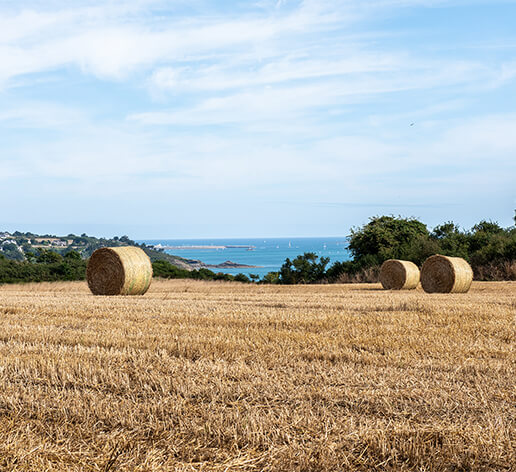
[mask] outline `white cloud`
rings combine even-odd
[[[473,119],[466,120],[462,123],[456,123],[454,127],[445,131],[440,141],[431,150],[441,159],[455,164],[476,165],[480,164],[485,168],[501,164],[505,173],[510,169],[516,173],[516,132],[516,114],[510,114],[477,117]]]
[[[4,128],[17,128],[22,129],[26,128],[43,129],[54,129],[59,130],[79,125],[84,122],[85,118],[84,113],[75,109],[57,104],[45,102],[32,102],[28,103],[20,104],[14,108],[5,109],[0,112],[0,121]]]
[[[412,71],[405,67],[402,73],[372,74],[344,74],[339,77],[328,77],[324,81],[294,82],[288,80],[284,82],[276,77],[264,79],[262,74],[249,74],[249,81],[238,79],[218,80],[211,81],[207,74],[200,82],[204,88],[211,86],[229,88],[236,82],[242,86],[235,85],[236,92],[223,95],[211,96],[191,106],[182,106],[178,109],[143,112],[130,115],[128,119],[150,125],[186,125],[197,126],[207,124],[218,124],[280,121],[309,114],[316,116],[316,109],[355,104],[371,101],[378,95],[389,93],[418,90],[426,90],[438,87],[455,86],[482,82],[483,77],[489,77],[489,73],[475,63],[456,63],[448,64],[444,61],[440,64],[431,63],[419,65]],[[161,74],[156,80],[171,86],[175,80],[177,89],[181,91],[180,72],[169,69],[161,70]],[[267,85],[277,79],[279,84]],[[195,82],[185,86],[196,87]],[[246,82],[250,87],[242,87]]]
[[[241,206],[267,198],[271,201],[349,201],[348,194],[365,204],[377,201],[450,201],[459,196],[477,198],[475,187],[486,177],[485,188],[507,187],[514,170],[516,116],[492,111],[471,106],[498,87],[509,87],[516,76],[514,62],[508,57],[453,53],[440,54],[392,38],[389,32],[364,29],[361,22],[395,7],[436,6],[451,2],[427,1],[269,1],[239,11],[221,12],[209,2],[114,1],[105,3],[85,1],[70,8],[65,2],[24,2],[26,9],[0,7],[0,115],[3,142],[0,178],[4,187],[13,190],[29,180],[33,195],[70,195],[74,199],[126,197],[128,202],[159,202],[175,204],[187,194],[209,202],[234,201],[234,195],[242,195]],[[90,88],[70,84],[62,71],[76,70]],[[47,88],[39,82],[49,70],[57,82]],[[60,94],[60,79],[67,93]]]
[[[259,16],[252,14],[236,17],[201,16],[195,19],[184,18],[160,20],[145,14],[146,10],[141,5],[140,16],[136,18],[126,2],[116,9],[113,5],[88,7],[58,10],[54,12],[40,12],[33,10],[24,10],[0,19],[0,80],[6,81],[19,75],[44,71],[72,64],[97,76],[117,79],[140,67],[146,67],[166,61],[180,61],[192,56],[211,54],[221,48],[237,49],[250,44],[293,33],[306,33],[327,23],[342,20],[342,15],[328,15],[308,2],[291,13],[272,17]]]

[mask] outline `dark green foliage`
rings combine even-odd
[[[234,277],[230,274],[223,273],[221,272],[217,272],[219,273],[214,273],[213,278],[214,279],[206,279],[205,277],[205,280],[227,281],[231,281],[234,280]]]
[[[37,257],[35,253],[31,251],[27,251],[25,254],[26,260],[29,262],[35,262],[35,261]]]
[[[433,231],[430,236],[433,241],[437,242],[438,252],[443,255],[459,257],[469,260],[469,234],[461,231],[459,227],[452,222],[447,222],[447,223],[437,226]]]
[[[357,264],[353,261],[343,261],[341,262],[337,261],[329,267],[326,273],[326,276],[329,282],[335,282],[339,279],[342,274],[354,274],[358,272],[359,268]]]
[[[178,278],[189,278],[189,271],[177,267],[173,265],[167,261],[160,260],[152,263],[154,277],[171,278],[173,279]]]
[[[452,223],[448,223],[435,228],[430,237],[439,242],[439,253],[452,256],[459,256],[469,261],[476,275],[480,273],[486,274],[497,272],[497,278],[512,278],[510,265],[516,260],[516,231],[515,227],[504,229],[494,222],[486,221],[481,221],[469,231],[462,231]],[[500,267],[508,267],[508,269],[500,271]],[[489,276],[485,275],[481,279],[489,279]],[[484,266],[489,266],[490,270],[486,270]],[[494,270],[498,265],[498,270]]]
[[[471,264],[477,280],[516,280],[516,227],[502,228],[496,222],[482,221],[474,226],[470,231],[463,230],[452,222],[447,222],[434,228],[430,233],[425,224],[413,218],[405,218],[389,216],[374,217],[363,227],[353,229],[349,241],[349,248],[353,257],[352,261],[336,262],[326,270],[327,260],[323,259],[318,263],[316,254],[308,253],[293,260],[287,259],[279,272],[269,273],[262,279],[262,283],[282,283],[287,284],[347,281],[370,281],[378,275],[380,264],[389,259],[400,259],[412,261],[420,266],[430,255],[439,254],[464,258]]]
[[[239,282],[246,283],[250,283],[250,279],[245,274],[241,273],[238,274],[234,276],[234,280]]]
[[[88,259],[95,250],[102,247],[135,246],[141,247],[153,262],[160,260],[168,261],[173,265],[188,269],[190,265],[198,262],[184,259],[180,257],[164,253],[162,249],[156,250],[143,243],[139,244],[126,236],[109,238],[98,238],[89,236],[84,233],[80,236],[72,234],[57,239],[67,242],[68,246],[52,246],[49,240],[56,239],[56,235],[38,235],[31,233],[16,232],[0,245],[0,253],[5,255],[7,259],[22,261],[45,263],[56,263],[60,261],[60,256],[78,259]],[[43,241],[36,241],[36,239],[43,239]],[[44,248],[34,246],[45,246]]]
[[[465,258],[471,264],[477,279],[487,280],[494,279],[515,279],[513,265],[516,260],[516,231],[515,227],[504,229],[496,223],[484,220],[477,224],[469,231],[462,230],[451,221],[435,227],[429,234],[424,224],[414,219],[408,219],[388,217],[374,217],[367,225],[352,232],[349,246],[354,257],[351,263],[336,263],[326,272],[329,280],[337,280],[343,274],[353,275],[365,269],[377,267],[387,259],[394,258],[412,261],[419,265],[433,253]]]
[[[77,251],[71,250],[64,255],[64,259],[72,261],[73,260],[78,261],[82,259],[81,255]]]
[[[370,222],[361,228],[352,228],[349,248],[358,267],[368,267],[380,264],[389,259],[407,259],[409,254],[414,258],[419,259],[418,255],[413,253],[413,249],[416,244],[421,244],[429,234],[426,225],[415,219],[396,218],[391,216],[372,217]],[[413,262],[420,263],[420,260],[413,260]]]
[[[50,251],[45,251],[36,258],[37,262],[21,261],[16,261],[0,256],[0,283],[36,282],[66,280],[64,281],[80,280],[84,280],[86,271],[86,262],[80,258],[73,257],[62,257],[58,254]],[[29,260],[34,260],[36,256],[32,255]]]
[[[488,234],[502,234],[506,231],[495,222],[488,221],[482,220],[481,222],[474,226],[473,225],[472,231],[475,232],[482,232]]]
[[[471,252],[470,261],[473,267],[490,264],[497,264],[516,260],[516,228],[506,230],[489,232],[481,227],[472,232],[470,236],[470,246]]]
[[[266,283],[275,284],[280,283],[280,272],[269,272],[262,278],[262,283]]]
[[[61,255],[53,251],[44,249],[40,251],[38,256],[37,257],[36,262],[38,263],[51,264],[62,262],[63,258]]]
[[[420,266],[429,255],[438,254],[462,257],[470,262],[477,280],[516,280],[516,227],[502,228],[495,222],[482,220],[469,231],[462,230],[452,222],[446,222],[429,232],[425,224],[416,219],[387,216],[376,216],[362,227],[352,229],[348,245],[354,259],[348,261],[336,262],[328,268],[329,258],[319,258],[315,253],[305,253],[292,260],[286,259],[279,272],[270,272],[262,278],[261,283],[284,284],[313,283],[345,281],[370,281],[377,276],[380,264],[391,258],[409,260]],[[197,261],[188,261],[136,243],[125,236],[108,239],[90,237],[85,234],[80,236],[68,235],[66,239],[72,239],[75,249],[69,247],[59,252],[40,248],[36,253],[28,242],[39,236],[29,233],[15,232],[12,236],[17,244],[6,241],[0,248],[0,283],[39,281],[72,280],[81,280],[85,278],[86,262],[83,258],[89,256],[98,247],[131,245],[140,246],[151,259],[155,276],[166,278],[190,278],[200,280],[237,281],[247,283],[257,281],[259,277],[255,275],[217,273],[205,268],[194,270],[179,268],[175,264],[186,266]]]
[[[152,263],[154,277],[157,277],[173,279],[187,279],[206,280],[229,281],[235,281],[249,283],[250,281],[246,275],[242,274],[233,275],[220,272],[216,273],[208,269],[204,268],[189,271],[189,270],[179,268],[165,260],[157,260]]]
[[[208,269],[204,268],[199,268],[201,269],[194,270],[190,272],[191,276],[190,278],[196,279],[199,280],[214,280],[216,275],[214,272]]]
[[[323,257],[318,261],[319,257],[314,253],[304,253],[303,255],[297,256],[292,262],[288,257],[282,266],[279,273],[279,283],[285,284],[314,283],[320,281],[324,278],[326,267],[330,259]]]
[[[20,261],[24,260],[24,255],[17,245],[11,242],[5,242],[1,247],[0,249],[4,256],[9,259]]]

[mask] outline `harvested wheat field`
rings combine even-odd
[[[155,281],[144,297],[93,297],[85,282],[0,286],[0,471],[140,471],[163,470],[188,471],[297,471],[384,470],[451,471],[516,470],[516,372],[515,339],[516,283],[474,283],[468,294],[425,294],[420,288],[410,292],[387,292],[374,285],[268,286],[188,281]]]

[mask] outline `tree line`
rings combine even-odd
[[[63,255],[55,251],[47,249],[43,249],[37,252],[27,252],[23,261],[8,259],[4,254],[0,253],[0,284],[9,283],[86,280],[86,274],[87,260],[82,258],[80,253],[72,250]],[[250,283],[251,279],[244,274],[231,275],[223,273],[216,273],[203,267],[197,270],[188,270],[179,268],[167,260],[152,261],[154,276],[165,278],[182,278],[187,279],[233,281]]]
[[[75,251],[71,251],[63,255],[51,250],[45,249],[37,253],[28,252],[26,256],[26,260],[22,261],[9,259],[4,255],[0,253],[0,283],[40,282],[47,281],[63,281],[84,280],[86,276],[86,269],[87,261],[83,259],[79,253]]]
[[[472,267],[476,280],[516,280],[516,227],[503,228],[495,222],[481,221],[469,230],[463,230],[452,222],[441,224],[430,231],[425,224],[414,218],[407,218],[388,216],[372,217],[366,225],[352,229],[348,245],[351,255],[351,261],[337,262],[328,267],[330,260],[324,257],[320,258],[315,253],[306,253],[292,260],[287,259],[278,272],[271,272],[264,277],[264,281],[269,283],[290,284],[302,283],[369,282],[377,281],[381,264],[388,259],[399,259],[411,261],[421,266],[425,259],[434,254],[461,257],[468,261]]]
[[[418,219],[389,216],[375,216],[364,226],[351,229],[348,246],[351,260],[330,264],[329,258],[319,257],[314,253],[306,253],[291,260],[287,258],[279,271],[267,273],[261,280],[255,275],[217,273],[205,268],[190,270],[179,268],[167,260],[155,260],[152,264],[155,277],[192,279],[283,284],[352,282],[377,282],[380,265],[387,259],[404,259],[421,265],[428,256],[435,254],[462,257],[472,265],[475,280],[516,280],[516,227],[503,228],[495,222],[481,221],[469,230],[463,230],[451,221],[430,229]],[[62,255],[46,248],[35,252],[26,252],[24,261],[10,260],[0,253],[0,283],[85,280],[87,262],[78,251],[71,250]]]

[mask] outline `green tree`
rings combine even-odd
[[[39,255],[38,255],[36,260],[38,263],[42,263],[49,264],[62,262],[63,258],[61,255],[54,251],[44,249],[44,250],[40,251]]]
[[[389,216],[372,217],[364,227],[351,229],[349,248],[358,267],[368,267],[382,264],[387,259],[407,259],[420,264],[421,256],[413,252],[414,245],[429,237],[429,233],[426,225],[414,218],[405,218]]]
[[[6,242],[0,247],[0,251],[2,251],[6,257],[13,260],[22,261],[26,258],[20,249],[17,244],[13,243]]]
[[[29,251],[25,253],[25,256],[28,262],[32,263],[35,262],[36,258],[36,254],[34,252],[30,251]]]
[[[246,275],[242,273],[239,273],[234,276],[234,280],[238,282],[249,283],[250,281],[250,280]]]
[[[280,281],[280,272],[269,272],[262,278],[263,283],[272,284],[278,284]]]
[[[470,238],[468,234],[460,230],[460,229],[454,222],[447,222],[434,228],[431,234],[431,238],[438,243],[439,250],[438,252],[444,255],[464,258],[464,259],[469,260],[470,244]]]
[[[489,234],[503,234],[506,230],[499,225],[498,223],[490,221],[483,220],[477,224],[472,227],[472,232],[476,233],[477,232],[481,232]]]
[[[81,254],[78,252],[74,250],[69,250],[64,256],[65,260],[70,261],[78,261],[82,260]]]
[[[329,262],[329,258],[323,257],[318,261],[319,257],[314,253],[307,252],[302,255],[298,256],[292,261],[288,258],[282,266],[279,273],[279,279],[280,283],[285,284],[312,283],[324,280],[326,267]]]
[[[357,272],[359,268],[358,268],[357,264],[353,261],[336,261],[330,266],[326,272],[326,277],[328,281],[332,282],[336,282],[342,274],[347,274],[351,275]]]
[[[153,272],[155,277],[169,278],[173,279],[178,278],[189,278],[191,273],[187,270],[178,268],[169,262],[165,260],[160,260],[152,262]]]

